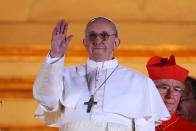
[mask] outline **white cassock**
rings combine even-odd
[[[155,124],[160,124],[164,120],[168,120],[170,117],[169,113],[160,96],[152,80],[133,70],[120,66],[117,67],[118,63],[116,59],[103,62],[98,62],[88,59],[87,64],[64,68],[64,57],[58,59],[54,58],[49,58],[49,55],[42,65],[34,84],[33,93],[36,100],[38,101],[39,105],[37,110],[35,116],[45,121],[45,123],[49,126],[59,127],[60,131],[135,131],[155,131]],[[87,107],[84,103],[89,101],[90,97],[93,93],[94,99],[98,104],[93,105],[89,114],[87,111]]]

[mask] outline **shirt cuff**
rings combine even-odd
[[[52,58],[50,54],[50,52],[49,52],[46,58],[46,62],[47,64],[51,64],[55,63],[60,59],[63,57],[58,57]]]

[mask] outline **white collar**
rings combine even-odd
[[[118,64],[117,58],[116,60],[114,57],[114,59],[102,62],[97,62],[91,59],[88,59],[87,64],[88,73],[89,72],[93,71],[91,70],[100,69],[104,69],[115,68]]]

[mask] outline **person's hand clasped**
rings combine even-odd
[[[54,29],[52,35],[52,40],[51,49],[50,56],[54,58],[57,57],[62,57],[65,53],[67,49],[69,43],[73,36],[74,35],[70,35],[67,37],[68,24],[63,18],[57,25]]]

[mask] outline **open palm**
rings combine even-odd
[[[54,29],[52,34],[52,38],[51,51],[50,53],[51,57],[62,57],[65,53],[67,49],[69,43],[73,36],[74,35],[71,35],[67,37],[68,24],[63,18],[57,25]]]

